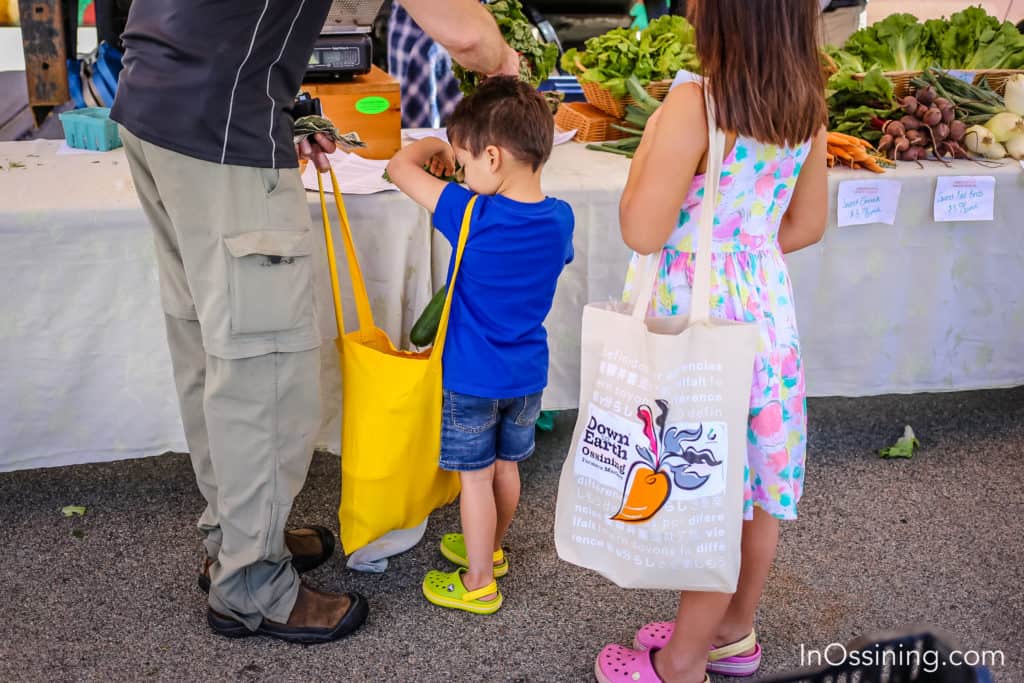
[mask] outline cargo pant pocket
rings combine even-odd
[[[292,330],[310,323],[312,319],[312,231],[260,230],[223,238],[228,253],[229,301],[232,334],[248,334],[271,333]]]

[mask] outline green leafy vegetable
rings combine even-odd
[[[829,129],[864,139],[877,145],[882,133],[873,124],[874,119],[889,119],[895,112],[894,87],[891,81],[885,77],[880,67],[874,66],[861,77],[856,77],[852,71],[841,71],[835,74],[829,79],[826,93],[829,116]]]
[[[1008,21],[1002,22],[979,7],[970,7],[954,14],[948,20],[942,19],[930,20],[924,23],[930,53],[934,55],[933,64],[947,69],[1018,69],[1024,67],[1024,36]]]
[[[862,59],[858,56],[834,47],[829,47],[825,49],[827,53],[832,59],[838,69],[838,73],[862,73],[868,70]]]
[[[626,95],[626,79],[634,75],[641,85],[673,77],[681,68],[696,72],[700,69],[696,53],[694,28],[684,17],[666,15],[652,22],[642,31],[620,28],[587,40],[583,52],[571,48],[562,56],[561,66],[563,70],[576,76],[581,80],[599,83],[609,90],[614,97]]]
[[[980,7],[969,7],[945,19],[934,19],[921,23],[914,15],[905,13],[892,15],[853,34],[840,51],[830,50],[830,54],[841,70],[853,70],[866,71],[866,67],[877,65],[884,71],[921,71],[931,66],[962,70],[991,69],[1024,69],[1024,37],[1012,23],[1001,21]],[[855,68],[858,61],[862,64],[860,69]]]
[[[868,27],[853,34],[844,46],[844,50],[862,59],[866,65],[878,65],[884,71],[920,71],[931,65],[932,57],[926,50],[925,27],[914,14],[892,14]]]
[[[891,15],[884,19],[854,33],[848,40],[844,47],[845,51],[862,60],[865,65],[878,65],[885,71],[919,71],[931,65],[933,59],[927,50],[926,29],[914,15],[905,13]]]
[[[520,79],[536,87],[550,75],[555,68],[558,52],[557,45],[542,42],[535,36],[533,26],[524,14],[519,0],[500,0],[485,5],[494,17],[503,36],[508,44],[520,54]],[[453,61],[453,73],[459,81],[463,94],[470,95],[476,90],[483,78],[480,74],[469,71]]]
[[[905,428],[904,435],[897,440],[892,447],[883,448],[879,450],[879,457],[884,458],[901,458],[908,459],[912,457],[916,448],[920,445],[911,427],[908,424]]]

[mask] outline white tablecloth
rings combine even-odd
[[[55,156],[56,143],[39,141],[30,143],[0,143],[0,166],[19,161],[26,167],[0,171],[0,248],[5,266],[0,271],[0,373],[5,391],[0,396],[0,471],[145,456],[185,448],[166,348],[150,234],[120,152],[89,156]],[[907,164],[887,176],[904,182],[897,225],[836,228],[832,224],[822,243],[790,257],[810,391],[814,395],[865,395],[892,392],[940,391],[1024,384],[1024,240],[1024,175],[1015,164],[992,170],[960,162],[952,170],[930,163],[924,171]],[[584,302],[618,296],[629,253],[618,236],[617,205],[629,162],[571,144],[556,148],[544,178],[546,192],[571,202],[576,214],[575,261],[564,273],[548,320],[552,368],[544,404],[553,410],[576,407],[580,314]],[[443,240],[430,234],[428,214],[396,192],[347,199],[357,245],[375,313],[382,328],[404,340],[415,317],[444,277],[449,251]],[[994,174],[998,180],[995,222],[935,225],[930,218],[936,174]],[[333,344],[323,350],[324,427],[320,442],[337,453],[340,409],[339,373]],[[324,332],[334,330],[326,275],[321,272]],[[834,201],[837,181],[859,175],[845,170],[831,175],[830,193]],[[319,226],[319,206],[310,194],[311,215]]]

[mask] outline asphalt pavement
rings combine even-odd
[[[433,515],[423,544],[394,560],[384,575],[354,574],[339,556],[309,575],[312,582],[330,590],[361,590],[371,601],[371,618],[356,635],[335,644],[307,647],[254,638],[236,641],[216,637],[205,624],[205,599],[194,583],[201,550],[194,523],[202,505],[186,455],[172,454],[132,461],[0,474],[0,681],[409,681],[591,681],[594,656],[606,642],[630,643],[634,630],[648,620],[672,618],[676,596],[667,592],[622,590],[591,572],[560,562],[553,547],[552,524],[559,470],[566,455],[574,414],[560,414],[554,433],[540,434],[537,454],[523,466],[523,502],[507,543],[513,570],[502,582],[506,606],[495,616],[482,617],[435,608],[420,596],[420,582],[427,569],[448,567],[435,548],[441,533],[458,528],[456,506]],[[806,490],[798,521],[784,524],[780,549],[760,611],[758,628],[765,655],[762,674],[798,668],[802,654],[861,635],[920,622],[943,628],[965,648],[996,659],[996,681],[1024,682],[1024,662],[1017,640],[1024,631],[1024,532],[1024,388],[1010,390],[902,397],[812,400]],[[339,469],[336,456],[319,454],[296,504],[292,524],[323,523],[336,529]],[[874,452],[900,436],[906,423],[914,426],[923,447],[911,461],[880,460]],[[60,508],[73,503],[87,507],[85,516],[64,518]]]

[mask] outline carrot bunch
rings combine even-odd
[[[845,165],[855,169],[862,168],[878,173],[884,173],[883,163],[887,164],[887,160],[866,140],[834,131],[828,133],[827,144],[827,161],[829,167],[833,167],[837,164]]]

